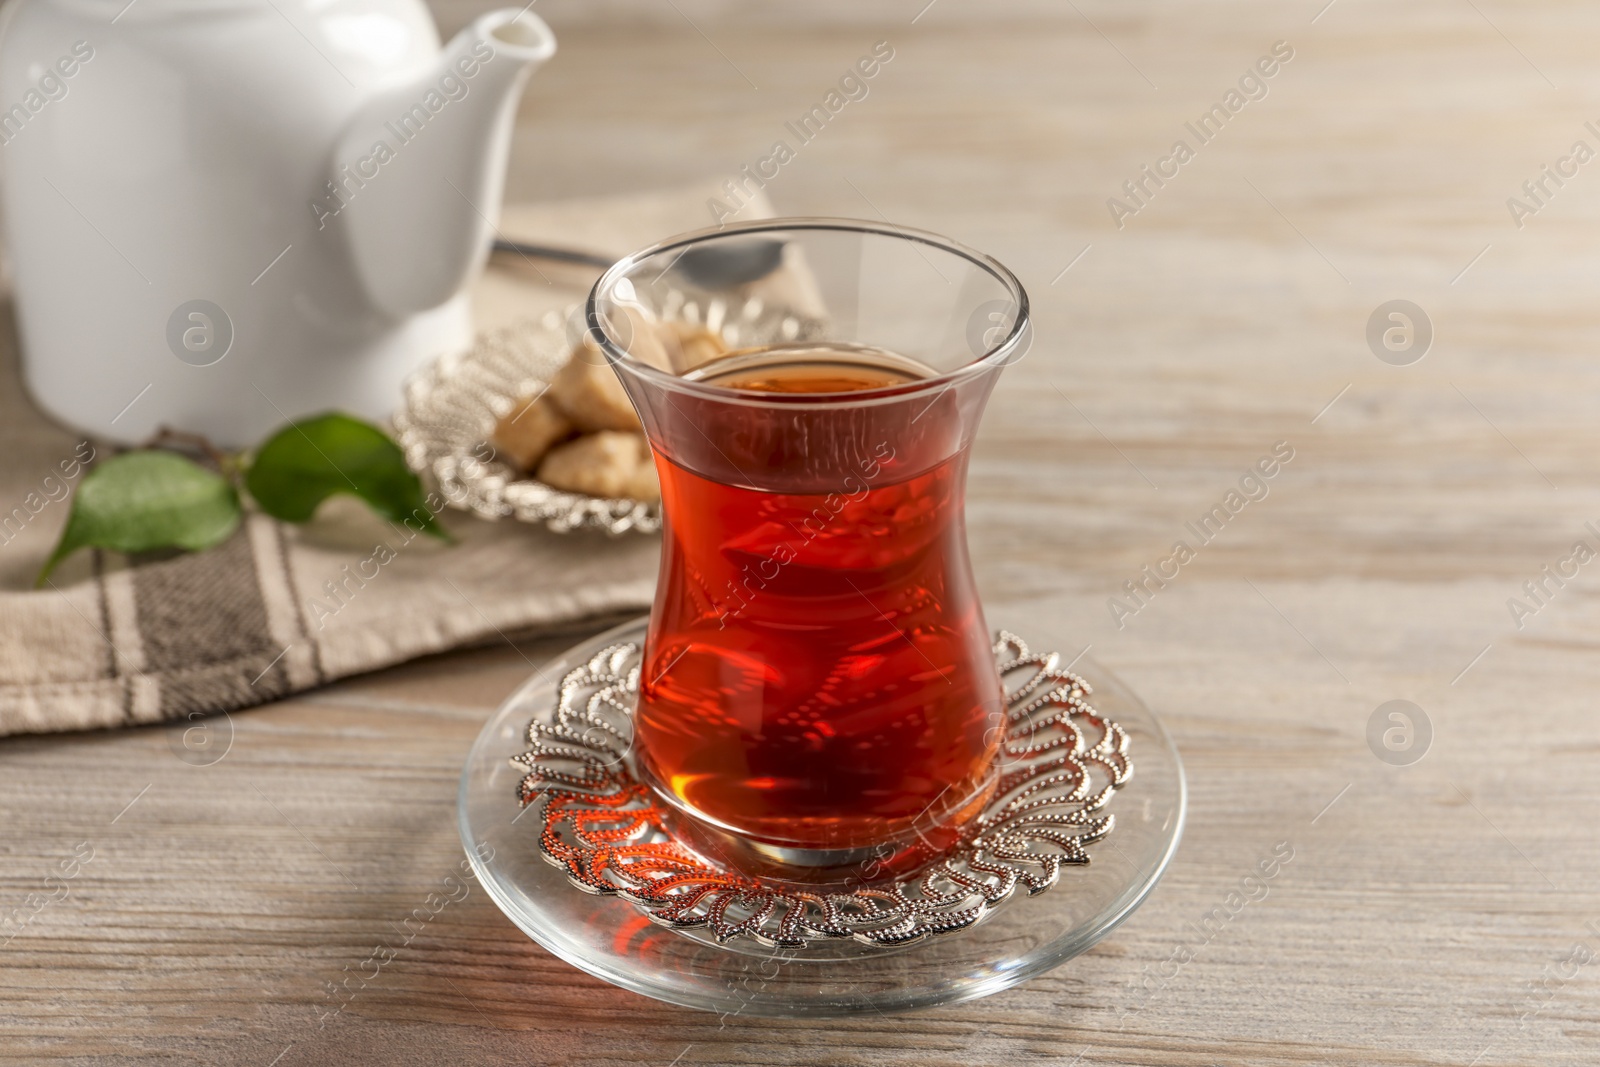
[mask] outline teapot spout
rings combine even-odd
[[[336,147],[325,197],[311,205],[320,229],[344,227],[357,273],[374,306],[397,318],[436,307],[457,293],[486,259],[500,205],[512,127],[521,91],[531,71],[555,53],[555,38],[544,22],[526,10],[504,9],[480,17],[444,46],[433,69],[417,79],[377,93],[351,121]]]

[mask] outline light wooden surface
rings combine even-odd
[[[990,620],[1072,653],[1089,643],[1163,714],[1186,757],[1193,799],[1184,847],[1153,898],[1104,944],[1055,972],[993,999],[911,1016],[797,1024],[719,1019],[646,1001],[578,973],[531,944],[477,890],[430,923],[326,1028],[324,986],[361,962],[460,860],[453,808],[459,763],[490,708],[572,635],[439,658],[233,717],[232,751],[209,768],[185,765],[163,729],[0,742],[0,915],[18,907],[82,841],[94,857],[0,952],[0,1059],[32,1062],[679,1064],[1592,1064],[1600,1061],[1600,725],[1600,606],[1591,565],[1518,630],[1505,603],[1599,521],[1600,162],[1588,164],[1518,230],[1504,202],[1600,120],[1600,9],[1580,3],[1455,0],[1220,3],[933,3],[807,5],[546,1],[562,52],[531,84],[521,117],[509,195],[522,200],[686,182],[751,163],[877,39],[893,42],[895,60],[767,189],[782,210],[898,219],[954,235],[1011,263],[1033,291],[1039,342],[997,391],[972,465],[970,531]],[[1105,602],[1281,440],[1295,458],[1143,611],[1118,630]],[[1104,203],[1281,38],[1295,58],[1122,229]],[[1381,364],[1362,338],[1373,308],[1400,296],[1426,308],[1438,334],[1426,359],[1405,368]],[[1432,750],[1404,769],[1379,761],[1366,743],[1368,716],[1389,699],[1414,700],[1432,720]],[[1295,859],[1176,974],[1163,966],[1261,858],[1287,840]],[[444,6],[447,27],[477,8]]]

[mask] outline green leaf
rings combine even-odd
[[[240,523],[241,506],[235,489],[225,478],[173,453],[160,451],[134,451],[111,458],[85,475],[76,491],[65,530],[35,584],[42,586],[60,561],[82,547],[96,547],[131,553],[166,548],[201,550],[225,541]]]
[[[444,540],[451,540],[425,503],[421,482],[408,466],[399,447],[377,427],[346,415],[331,413],[300,420],[279,431],[258,449],[245,476],[245,486],[263,511],[285,522],[302,523],[310,520],[319,506],[330,496],[342,493],[357,496],[383,517],[393,522],[410,522],[427,533]]]

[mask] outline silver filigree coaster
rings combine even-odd
[[[874,946],[897,946],[969,927],[1025,889],[1029,897],[1055,886],[1062,866],[1091,862],[1085,846],[1111,834],[1115,817],[1102,809],[1133,774],[1127,731],[1089,705],[1087,681],[1060,666],[1058,653],[1034,655],[1020,638],[1001,630],[993,647],[1008,701],[998,784],[987,808],[942,855],[929,850],[926,863],[912,876],[861,884],[847,891],[805,891],[718,866],[673,838],[654,794],[633,776],[626,761],[640,672],[640,646],[632,642],[609,645],[561,679],[556,704],[530,722],[526,735],[531,748],[510,761],[528,772],[517,785],[522,804],[538,806],[542,824],[540,853],[582,891],[621,896],[662,926],[708,929],[719,942],[744,936],[767,946],[795,947],[843,937]]]

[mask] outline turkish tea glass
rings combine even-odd
[[[643,422],[661,480],[664,547],[643,656],[632,760],[692,841],[714,853],[762,858],[784,871],[841,869],[956,841],[995,788],[1004,698],[965,543],[964,493],[969,451],[985,402],[1002,368],[1024,354],[1031,335],[1026,294],[1014,274],[991,258],[931,233],[851,219],[778,219],[685,235],[619,261],[597,282],[586,308],[590,337],[615,369]]]

